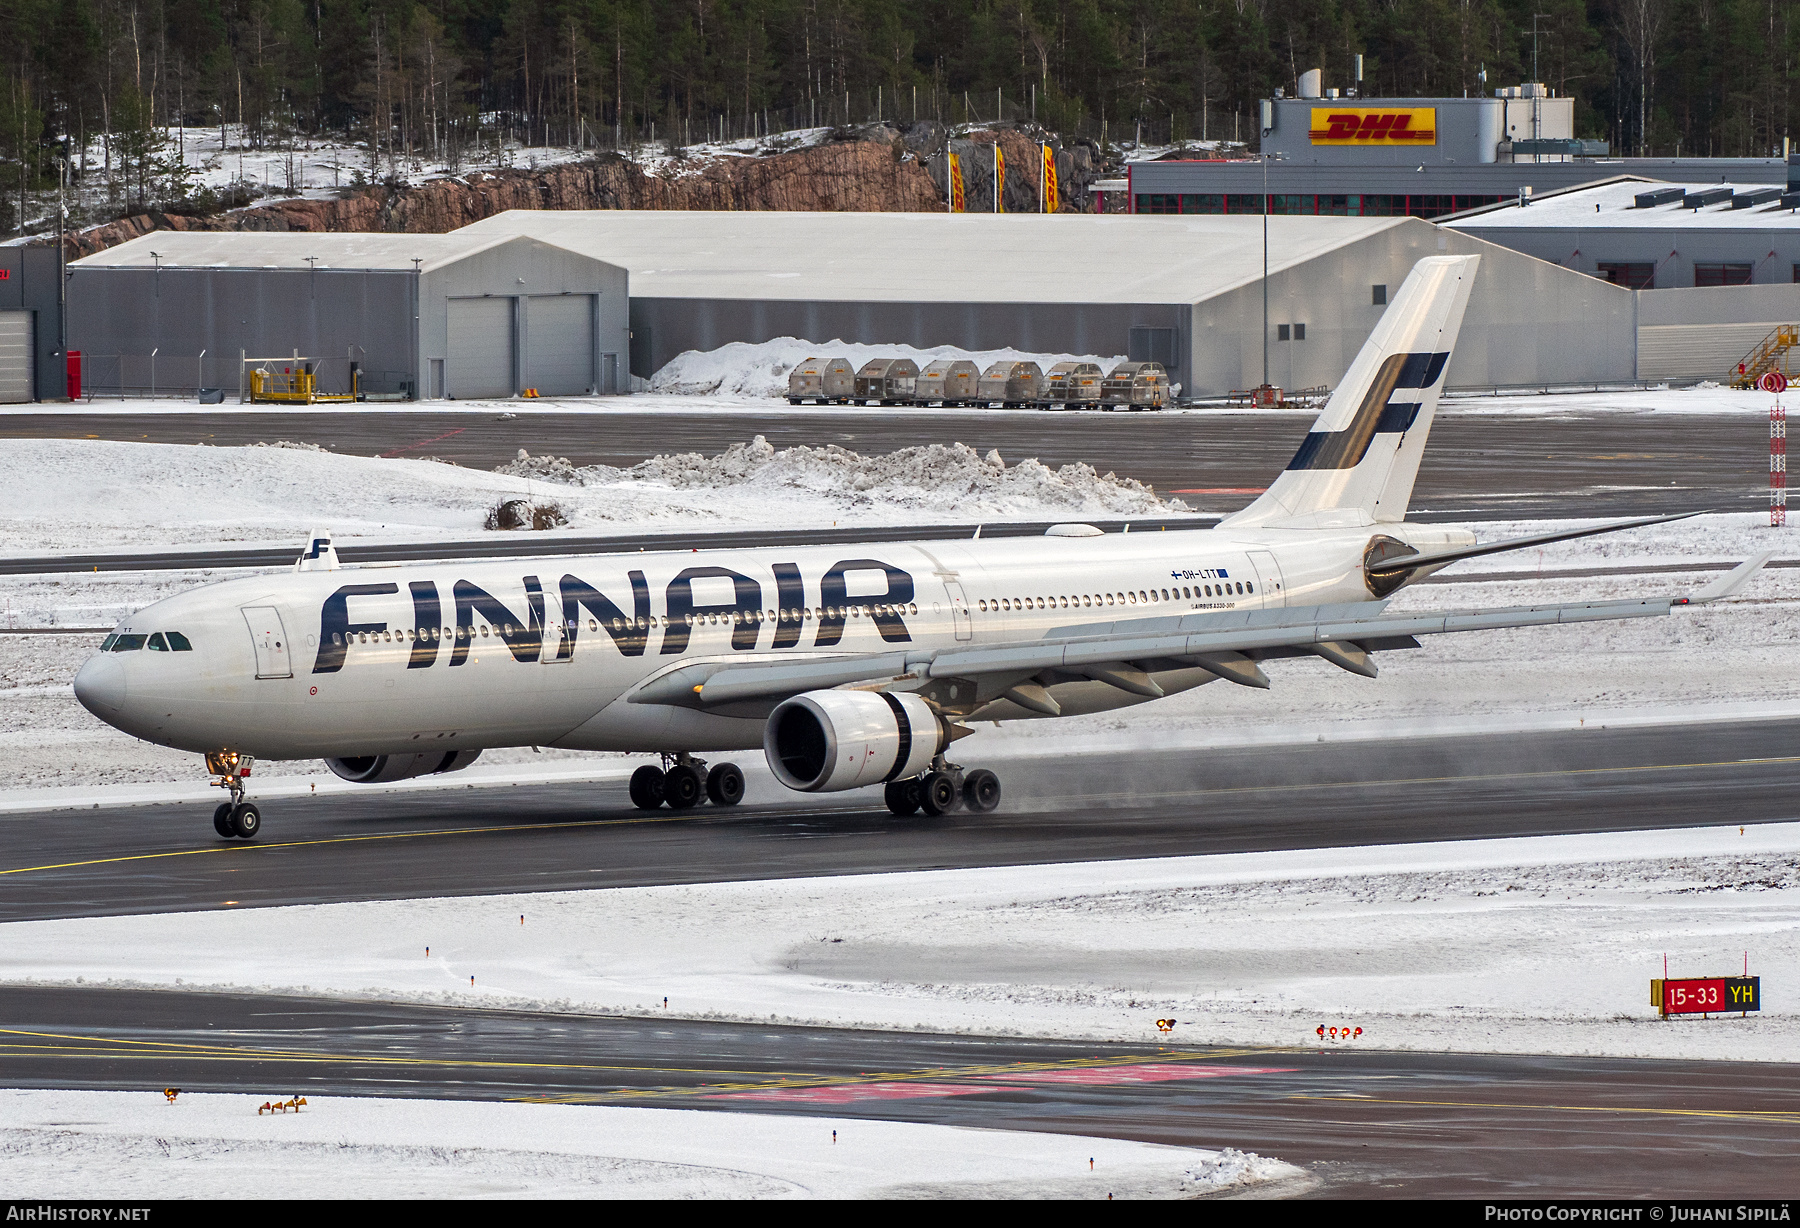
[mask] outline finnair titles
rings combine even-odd
[[[121,623],[74,679],[77,698],[101,720],[151,742],[199,753],[230,798],[213,815],[220,836],[255,836],[262,817],[247,795],[252,762],[319,757],[348,781],[379,783],[464,769],[485,749],[526,745],[658,755],[631,777],[630,798],[641,808],[737,804],[746,788],[738,766],[698,757],[760,748],[780,784],[808,793],[878,786],[895,814],[994,809],[1002,787],[993,771],[957,762],[975,721],[1060,718],[1140,704],[1218,681],[1267,688],[1266,662],[1306,655],[1374,679],[1378,653],[1419,647],[1418,635],[1650,616],[1736,593],[1766,559],[1750,561],[1696,595],[1412,615],[1387,613],[1392,592],[1458,559],[1672,519],[1663,517],[1481,545],[1465,530],[1407,523],[1407,506],[1480,258],[1443,255],[1419,260],[1287,468],[1253,504],[1212,528],[1133,535],[1060,525],[1041,538],[597,556],[568,561],[340,567],[328,535],[316,533],[293,572],[211,584],[148,606]]]

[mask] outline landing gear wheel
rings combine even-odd
[[[213,824],[218,835],[227,839],[235,837],[236,833],[231,821],[232,803],[226,802],[219,805],[215,810],[213,818]]]
[[[918,777],[888,782],[884,790],[884,799],[888,809],[897,816],[909,816],[919,811],[923,801],[923,784]]]
[[[925,814],[935,817],[949,812],[955,809],[960,800],[955,780],[950,774],[943,772],[930,772],[921,781],[920,805]]]
[[[689,764],[681,763],[670,768],[665,775],[664,799],[671,808],[680,810],[690,808],[697,804],[704,791],[704,781],[698,769]]]
[[[996,775],[987,769],[978,769],[965,775],[962,794],[965,807],[972,812],[978,813],[989,812],[997,808],[1001,797],[1001,785]]]
[[[727,763],[714,766],[707,775],[705,786],[706,795],[713,804],[723,806],[733,806],[741,802],[745,794],[745,783],[742,771],[736,764]]]
[[[630,799],[638,809],[653,810],[662,806],[665,796],[665,774],[660,768],[650,765],[644,765],[635,770],[630,779],[629,790]]]
[[[230,820],[236,835],[247,840],[254,837],[260,832],[261,820],[259,811],[252,803],[242,803],[232,808]]]

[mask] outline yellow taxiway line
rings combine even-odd
[[[351,835],[267,844],[242,844],[129,855],[6,869],[0,869],[0,875],[7,875],[179,857],[257,852],[321,845],[420,838],[424,837],[609,826],[659,824],[689,821],[709,816],[713,811],[699,814],[682,814],[640,818],[566,821]]]
[[[1230,1050],[1124,1055],[1115,1057],[977,1065],[888,1072],[860,1072],[854,1075],[827,1075],[739,1070],[508,1060],[445,1059],[408,1056],[352,1054],[279,1049],[239,1048],[224,1045],[87,1036],[19,1029],[0,1029],[0,1036],[78,1043],[50,1045],[0,1041],[0,1058],[48,1055],[81,1058],[212,1061],[290,1061],[309,1064],[334,1063],[461,1069],[559,1070],[642,1075],[681,1075],[734,1080],[685,1088],[626,1088],[591,1094],[598,1097],[717,1093],[722,1091],[769,1090],[880,1082],[921,1081],[1136,1065],[1148,1060],[1194,1062],[1244,1056],[1261,1050]]]

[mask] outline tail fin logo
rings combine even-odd
[[[1393,354],[1385,358],[1348,427],[1336,432],[1310,431],[1287,468],[1293,470],[1351,469],[1361,462],[1376,434],[1392,433],[1403,434],[1413,425],[1421,407],[1419,400],[1391,401],[1395,393],[1405,390],[1424,390],[1436,385],[1450,357],[1449,352]]]

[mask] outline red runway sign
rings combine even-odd
[[[1760,977],[1724,977],[1711,978],[1651,980],[1652,1003],[1663,1015],[1684,1014],[1701,1014],[1760,1011]]]

